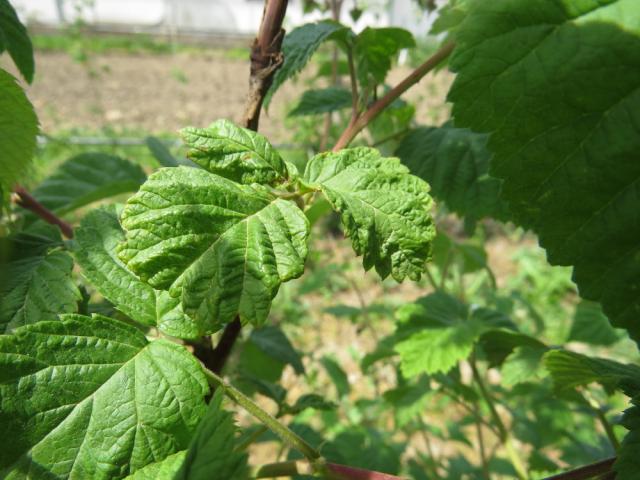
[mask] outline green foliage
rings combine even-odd
[[[26,478],[36,474],[42,478],[60,477],[121,478],[152,462],[187,447],[192,433],[205,412],[204,396],[209,388],[200,367],[184,348],[164,340],[148,341],[138,329],[102,316],[87,317],[69,314],[57,321],[41,322],[18,329],[11,335],[0,337],[0,356],[1,368],[0,397],[3,406],[0,421],[2,430],[13,439],[0,453],[0,470],[5,478]]]
[[[501,182],[488,175],[490,154],[486,147],[487,137],[469,130],[456,128],[449,124],[439,127],[421,127],[414,130],[404,137],[395,153],[413,173],[428,182],[432,189],[433,196],[444,203],[450,210],[464,217],[465,223],[471,227],[481,218],[490,217],[498,219],[506,218],[507,209],[505,203],[500,198]]]
[[[0,0],[0,54],[7,50],[22,75],[28,83],[32,83],[35,70],[35,65],[33,55],[33,49],[31,41],[24,26],[20,21],[14,9],[11,5],[8,0]],[[4,85],[0,90],[4,90]]]
[[[149,136],[144,140],[147,146],[151,152],[154,157],[162,167],[176,167],[180,164],[178,160],[173,156],[169,150],[162,141],[155,137]]]
[[[36,146],[36,136],[38,132],[38,120],[31,104],[23,91],[17,83],[15,78],[0,68],[0,143],[3,147],[0,182],[0,203],[4,204],[7,195],[16,182],[22,181],[29,170]],[[0,19],[3,14],[0,10]]]
[[[242,321],[260,324],[266,319],[271,303],[281,283],[302,274],[307,251],[306,242],[309,227],[305,216],[293,203],[278,198],[258,186],[244,186],[205,171],[186,167],[162,169],[150,176],[138,193],[129,199],[121,217],[127,240],[119,246],[119,256],[136,275],[156,289],[169,289],[173,297],[180,296],[184,311],[209,331],[215,331],[238,315]]]
[[[257,183],[265,184],[280,183],[288,177],[289,173],[281,156],[270,144],[264,136],[250,130],[240,127],[226,120],[218,120],[205,129],[189,127],[181,130],[181,134],[184,141],[190,149],[188,153],[189,158],[209,172],[228,178],[237,182],[246,184]]]
[[[640,70],[639,10],[634,0],[600,2],[580,1],[521,0],[510,2],[472,2],[468,15],[459,28],[456,49],[450,63],[457,76],[449,95],[457,125],[490,133],[489,148],[495,155],[492,161],[491,174],[504,180],[503,191],[515,221],[537,232],[551,264],[575,266],[574,277],[584,298],[602,302],[605,312],[614,325],[628,328],[632,338],[640,338],[640,326],[636,319],[640,306],[637,293],[640,264],[635,239],[638,233],[637,180],[640,171],[636,156],[639,145],[638,125]]]
[[[126,480],[173,480],[184,462],[186,451],[180,451],[167,457],[161,461],[154,463],[152,463],[136,471],[132,474],[126,477]]]
[[[72,157],[55,170],[53,174],[45,179],[33,192],[33,196],[44,206],[60,215],[67,213],[94,202],[119,195],[124,193],[135,192],[146,179],[146,175],[139,166],[116,156],[100,153],[85,153]]]
[[[214,478],[236,480],[248,477],[247,466],[247,455],[236,449],[235,434],[236,429],[231,414],[224,410],[222,404],[224,394],[221,389],[217,389],[211,401],[206,415],[198,427],[186,455],[185,460],[180,470],[173,480],[206,480]]]
[[[350,107],[352,103],[352,97],[351,92],[343,88],[337,87],[328,87],[328,88],[313,90],[308,90],[304,92],[299,102],[296,106],[289,114],[291,116],[301,116],[312,115],[336,111],[342,109]]]
[[[289,340],[280,328],[273,326],[267,326],[253,330],[251,334],[250,339],[257,347],[270,356],[283,363],[291,365],[297,374],[305,374],[305,369],[299,354],[294,348]]]
[[[80,298],[80,293],[71,278],[73,260],[67,252],[57,249],[49,251],[45,249],[32,256],[28,256],[4,264],[0,273],[0,333],[7,333],[19,327],[41,321],[54,319],[58,314],[75,312]]]
[[[415,47],[415,41],[411,33],[404,29],[392,27],[380,28],[367,27],[356,36],[354,43],[354,56],[360,84],[364,86],[371,86],[383,83],[391,67],[392,58],[405,48]]]
[[[608,321],[607,317],[603,314],[601,306],[593,302],[584,301],[577,305],[572,326],[568,340],[583,342],[588,344],[597,345],[609,346],[617,342],[623,337],[620,330],[613,329]]]
[[[638,456],[638,450],[640,446],[640,400],[637,398],[632,401],[633,406],[626,411],[622,418],[621,423],[629,432],[625,437],[621,445],[615,465],[614,469],[621,478],[634,478],[638,473],[640,466],[640,460]]]
[[[309,161],[304,176],[305,182],[321,191],[334,209],[341,214],[342,224],[357,254],[362,255],[365,271],[373,267],[383,279],[391,274],[394,279],[401,282],[407,276],[415,281],[424,272],[425,264],[431,257],[431,243],[435,235],[435,229],[429,213],[432,203],[428,194],[429,186],[418,178],[410,175],[407,168],[401,165],[398,159],[381,157],[377,150],[366,148],[353,148],[334,153],[319,154]]]
[[[282,65],[275,75],[272,84],[264,101],[265,108],[268,107],[272,97],[275,93],[285,81],[293,77],[305,67],[314,53],[323,42],[331,38],[331,35],[342,34],[349,29],[337,23],[328,21],[306,24],[294,29],[285,36],[282,46],[282,52],[284,57],[284,61]]]

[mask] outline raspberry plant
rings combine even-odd
[[[598,428],[608,445],[589,457],[588,465],[552,478],[638,478],[640,438],[640,366],[582,353],[547,340],[548,321],[528,298],[527,285],[508,296],[500,291],[481,246],[438,231],[433,215],[448,210],[463,218],[468,235],[486,218],[512,222],[536,233],[551,265],[570,266],[581,297],[571,331],[563,340],[610,347],[625,335],[608,324],[623,329],[635,343],[640,337],[639,189],[640,13],[636,0],[450,0],[433,28],[445,37],[441,47],[395,87],[383,88],[395,55],[416,44],[410,32],[397,28],[366,28],[357,33],[338,22],[342,2],[327,2],[333,19],[304,25],[285,35],[281,27],[288,2],[267,0],[261,29],[252,48],[250,90],[242,127],[222,118],[205,128],[186,127],[180,132],[190,160],[176,159],[154,138],[148,144],[162,167],[149,175],[131,161],[101,153],[84,153],[71,158],[30,193],[17,183],[27,180],[38,128],[33,108],[12,74],[0,69],[0,143],[3,148],[0,184],[3,206],[2,270],[0,288],[0,421],[7,442],[0,452],[2,478],[185,478],[265,478],[306,475],[333,479],[400,478],[390,474],[409,474],[416,478],[536,478],[537,473],[562,470],[551,457],[586,458],[570,449],[581,441],[573,432]],[[381,463],[392,448],[369,433],[344,431],[327,444],[297,424],[285,425],[283,416],[336,408],[320,394],[304,394],[291,404],[277,379],[250,377],[251,388],[239,387],[220,374],[242,329],[252,329],[248,341],[255,362],[289,363],[300,376],[306,368],[282,330],[270,324],[271,305],[282,285],[304,274],[313,222],[334,211],[364,268],[399,282],[427,280],[430,293],[394,311],[396,326],[362,361],[363,373],[386,361],[397,369],[398,385],[382,395],[400,430],[424,435],[429,454],[413,456],[405,467]],[[301,169],[257,132],[262,104],[268,105],[279,87],[303,69],[323,43],[333,44],[332,85],[306,91],[290,115],[326,120],[320,146],[335,139],[334,149],[312,154]],[[447,433],[478,450],[476,466],[437,457],[428,440],[438,433],[419,416],[427,394],[461,405],[478,434],[473,444],[450,424]],[[453,119],[440,126],[415,126],[412,107],[399,97],[445,61],[456,76],[449,93]],[[33,80],[34,64],[30,40],[8,0],[0,0],[0,52],[7,50],[26,81]],[[269,430],[291,451],[289,460],[250,466],[246,449]],[[628,431],[621,443],[602,400],[617,390],[631,399],[619,423]],[[224,396],[252,415],[260,425],[239,435]],[[322,361],[342,397],[349,393],[349,381],[338,363],[326,356]],[[273,400],[279,409],[274,417],[251,398],[255,391]],[[124,193],[131,194],[124,204],[110,201],[96,208],[85,208]],[[487,452],[486,435],[494,435],[500,457]],[[365,130],[386,153],[372,147],[358,134]],[[490,369],[501,372],[500,387],[488,378]],[[574,410],[587,411],[593,421],[578,420]],[[375,330],[363,303],[362,322]],[[73,213],[82,217],[76,226],[63,218]],[[563,287],[546,290],[548,304]],[[339,83],[341,64],[350,89]],[[559,415],[580,423],[562,426]],[[209,336],[221,333],[215,348]]]

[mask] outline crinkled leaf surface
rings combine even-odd
[[[125,207],[121,219],[127,238],[119,247],[119,256],[136,275],[156,289],[169,289],[173,297],[181,296],[184,311],[211,331],[231,321],[238,314],[243,322],[262,323],[267,317],[271,303],[281,283],[302,274],[307,251],[308,221],[300,209],[292,202],[276,198],[260,186],[245,186],[202,170],[185,167],[162,169],[150,176],[137,194],[130,198]]]
[[[137,470],[132,474],[126,477],[126,480],[173,480],[184,462],[186,451],[180,451],[167,457],[161,461],[147,465],[141,469]]]
[[[284,61],[281,67],[277,70],[270,88],[265,98],[264,102],[265,108],[268,107],[272,97],[279,88],[286,80],[291,78],[301,71],[321,44],[331,36],[340,32],[350,30],[338,23],[327,21],[322,22],[305,24],[292,30],[291,32],[286,34],[282,44],[282,52],[284,57]]]
[[[101,316],[64,315],[57,321],[42,322],[17,329],[13,335],[0,337],[0,428],[11,441],[5,443],[0,453],[0,477],[11,479],[42,478],[99,479],[122,478],[146,465],[186,448],[197,425],[206,412],[204,397],[208,391],[208,386],[200,365],[182,346],[163,340],[149,342],[138,328]]]
[[[360,83],[365,86],[370,83],[379,84],[383,83],[388,72],[391,68],[391,62],[394,56],[398,54],[401,49],[415,47],[415,41],[412,34],[405,29],[394,27],[375,28],[367,27],[355,38],[355,54],[356,68]]]
[[[32,43],[23,24],[20,21],[14,9],[11,5],[8,0],[0,0],[0,54],[7,50],[23,76],[30,84],[33,80],[35,66]]]
[[[352,103],[352,95],[350,91],[339,87],[330,87],[322,89],[305,90],[300,100],[294,109],[288,114],[291,116],[302,116],[318,114],[330,112],[350,107]]]
[[[28,171],[36,146],[36,136],[38,132],[38,121],[32,105],[12,75],[0,68],[0,145],[2,145],[2,155],[0,159],[0,196],[8,195],[16,182],[20,181]]]
[[[391,274],[394,279],[401,281],[406,277],[413,279],[419,278],[431,256],[431,243],[435,235],[435,229],[430,213],[432,204],[427,183],[409,173],[408,169],[396,158],[383,158],[378,151],[370,148],[361,147],[344,150],[336,153],[323,153],[312,158],[308,164],[304,175],[305,181],[322,192],[335,210],[340,213],[346,235],[351,238],[353,247],[358,255],[363,255],[363,262],[366,270],[374,267],[383,278]]]
[[[249,184],[254,183],[271,184],[285,180],[288,176],[287,168],[279,153],[274,149],[265,137],[258,133],[248,129],[240,127],[229,121],[223,119],[215,122],[206,128],[200,128],[188,127],[181,130],[181,135],[185,143],[189,148],[188,157],[209,172],[225,177],[240,183]]]
[[[466,223],[474,224],[478,220],[484,217],[492,217],[498,219],[505,219],[507,212],[506,204],[500,199],[501,181],[488,176],[490,153],[486,147],[487,135],[475,133],[467,129],[456,128],[449,124],[439,127],[421,127],[413,130],[404,137],[397,150],[396,154],[412,173],[428,182],[436,199],[443,202],[452,211],[464,217]]]
[[[5,333],[24,325],[35,323],[42,320],[54,320],[58,314],[75,312],[77,308],[77,303],[80,299],[80,292],[73,282],[71,276],[73,265],[73,259],[67,252],[60,250],[54,250],[50,252],[46,251],[1,265],[0,278],[0,333]]]
[[[503,180],[503,194],[516,221],[537,232],[552,264],[574,266],[574,278],[584,298],[602,302],[605,312],[615,326],[625,327],[636,340],[640,338],[640,207],[640,161],[640,11],[636,0],[515,0],[507,2],[487,2],[475,0],[457,33],[457,46],[450,63],[457,76],[450,93],[456,125],[491,134],[488,147],[494,154],[490,173]]]
[[[178,298],[172,298],[167,291],[158,290],[139,280],[124,264],[118,257],[116,252],[118,244],[126,239],[118,219],[121,208],[115,205],[109,205],[92,211],[84,217],[76,233],[77,247],[74,251],[75,258],[82,269],[84,275],[98,291],[118,309],[134,320],[147,325],[157,325],[160,330],[172,336],[183,338],[194,338],[204,335],[206,328],[198,324],[183,312]]]
[[[37,200],[51,210],[60,215],[97,201],[124,193],[136,191],[146,179],[146,175],[139,166],[119,157],[102,153],[93,152],[80,154],[71,158],[65,162],[49,177],[44,180],[32,193]]]
[[[222,388],[218,388],[214,394],[205,417],[199,426],[188,450],[182,467],[176,476],[174,480],[202,480],[221,479],[237,480],[247,478],[248,474],[247,463],[247,455],[243,452],[236,449],[237,444],[235,436],[236,430],[232,415],[223,408],[222,401],[224,397]]]

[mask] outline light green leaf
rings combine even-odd
[[[624,364],[606,359],[588,356],[563,350],[552,350],[544,355],[544,363],[552,378],[555,386],[560,389],[571,388],[595,382],[600,383],[608,389],[620,389],[627,395],[632,397],[640,394],[640,367],[630,364]]]
[[[23,24],[20,21],[14,9],[11,5],[8,0],[0,0],[0,54],[7,50],[24,78],[30,84],[33,80],[35,66],[32,43]]]
[[[498,219],[505,219],[507,214],[506,204],[500,199],[501,181],[488,176],[490,153],[486,147],[487,135],[473,133],[469,130],[455,128],[447,123],[441,127],[421,127],[411,131],[402,141],[395,153],[412,173],[428,182],[432,189],[432,196],[441,201],[452,211],[465,218],[465,222],[472,225],[478,220],[485,217],[492,217]]]
[[[232,415],[223,409],[222,402],[224,396],[222,388],[217,388],[208,409],[206,416],[200,424],[188,450],[184,463],[174,480],[201,480],[224,479],[235,480],[248,478],[247,455],[236,449],[235,428]]]
[[[467,306],[450,296],[441,292],[437,292],[420,299],[416,302],[402,307],[397,314],[399,322],[398,335],[405,338],[396,344],[395,349],[400,354],[402,374],[409,378],[424,373],[432,374],[440,372],[446,373],[460,361],[468,357],[471,353],[475,343],[483,331],[484,325],[478,317],[471,316]]]
[[[342,150],[336,153],[323,153],[312,158],[308,164],[304,175],[305,181],[321,191],[336,211],[340,213],[346,235],[351,238],[353,248],[358,255],[363,255],[364,269],[369,270],[373,266],[383,279],[390,274],[399,282],[407,276],[412,279],[419,279],[431,254],[431,244],[436,232],[430,213],[432,202],[428,194],[429,186],[425,182],[410,174],[397,158],[384,158],[374,149],[361,147]]]
[[[289,114],[289,116],[301,116],[312,115],[331,112],[350,107],[352,104],[352,95],[350,91],[339,87],[329,87],[322,89],[308,90],[303,93],[302,97],[296,106]]]
[[[136,471],[132,474],[126,477],[126,480],[174,480],[175,476],[183,464],[186,453],[186,451],[181,451],[171,455],[158,462],[150,464]]]
[[[188,157],[209,172],[225,177],[240,183],[249,184],[253,183],[270,184],[281,182],[289,177],[285,162],[264,136],[251,130],[240,127],[227,120],[222,119],[215,122],[206,128],[187,127],[180,131],[183,140],[189,148]]]
[[[391,68],[391,61],[402,49],[415,47],[415,41],[412,34],[405,29],[394,27],[377,28],[367,27],[355,38],[355,53],[356,68],[360,83],[364,86],[371,84],[382,84]]]
[[[623,331],[612,328],[607,318],[603,313],[601,307],[598,303],[583,301],[577,305],[568,341],[577,341],[595,345],[601,345],[608,346],[613,344],[623,338]]]
[[[282,44],[282,52],[284,57],[284,61],[282,65],[276,72],[271,86],[268,91],[264,101],[265,109],[269,105],[272,97],[275,93],[285,81],[291,78],[301,71],[321,44],[331,36],[342,31],[350,30],[338,23],[327,21],[322,22],[306,24],[296,28],[286,35]]]
[[[208,386],[200,365],[182,346],[163,340],[148,342],[143,333],[136,328],[102,316],[86,317],[78,315],[65,315],[58,321],[44,322],[20,328],[13,335],[0,337],[0,428],[10,440],[0,452],[0,476],[10,479],[43,478],[82,478],[101,479],[122,478],[150,463],[186,448],[197,425],[206,412],[204,398],[208,391]]]
[[[73,265],[73,260],[69,254],[60,250],[54,250],[48,253],[44,250],[39,254],[7,263],[2,265],[0,273],[0,333],[7,333],[20,326],[31,324],[44,320],[54,320],[58,314],[75,312],[77,308],[77,303],[80,299],[80,292],[73,282],[71,276]]]
[[[131,271],[154,288],[168,290],[173,297],[181,296],[182,307],[186,313],[211,332],[239,316],[242,322],[263,323],[269,313],[271,302],[281,283],[301,275],[307,253],[308,221],[300,209],[292,202],[276,198],[261,187],[244,186],[202,170],[185,167],[161,169],[149,177],[138,193],[128,200],[121,218],[127,240],[119,245],[119,256]]]
[[[640,210],[637,205],[640,192],[640,31],[640,11],[636,0],[514,0],[507,2],[489,2],[474,0],[457,34],[457,46],[450,63],[457,76],[449,95],[457,125],[490,134],[489,149],[494,153],[490,173],[503,181],[503,196],[508,203],[515,221],[536,231],[552,265],[574,265],[574,277],[583,298],[601,302],[607,315],[615,326],[628,328],[633,339],[640,339],[640,295]]]
[[[632,399],[632,407],[626,410],[621,420],[621,424],[629,431],[626,435],[621,444],[613,470],[619,474],[615,477],[620,480],[631,480],[636,479],[640,470],[640,457],[638,453],[640,450],[640,398]]]
[[[44,180],[32,193],[35,198],[46,207],[60,215],[64,214],[94,202],[121,194],[136,191],[146,178],[145,174],[139,166],[119,157],[102,153],[93,152],[80,154],[71,158],[65,162],[49,177]]]
[[[501,367],[502,384],[507,387],[512,387],[520,383],[543,377],[546,372],[541,369],[542,365],[542,359],[546,349],[521,346],[514,349],[512,353],[508,355]]]
[[[285,334],[279,327],[273,326],[267,326],[257,329],[255,329],[251,332],[250,339],[254,344],[266,354],[285,364],[290,364],[294,369],[297,374],[304,374],[305,370],[301,360],[300,355],[294,348]]]
[[[36,146],[36,136],[38,132],[38,121],[32,105],[29,101],[24,92],[17,83],[15,78],[4,70],[0,69],[0,145],[2,145],[2,156],[0,160],[0,199],[7,196],[17,182],[21,181],[29,170]]]
[[[94,210],[84,217],[76,233],[77,247],[73,253],[85,276],[97,290],[119,310],[134,320],[147,325],[157,325],[160,330],[172,336],[183,338],[197,338],[204,334],[205,328],[183,313],[178,298],[172,298],[167,291],[155,290],[149,285],[141,281],[131,272],[117,256],[116,250],[119,243],[126,239],[117,217],[122,209],[115,205],[111,205]]]

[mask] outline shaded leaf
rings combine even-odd
[[[577,341],[595,345],[601,345],[608,346],[613,344],[623,338],[622,331],[612,328],[600,305],[594,302],[584,301],[577,305],[568,341]]]
[[[263,323],[269,313],[271,302],[281,283],[302,274],[307,251],[308,220],[294,203],[274,197],[261,187],[244,186],[200,169],[179,167],[160,170],[150,176],[139,192],[128,200],[121,217],[127,239],[118,248],[120,259],[141,279],[157,289],[169,290],[172,297],[181,297],[183,311],[201,325],[206,325],[208,331],[214,331],[239,315],[242,322]]]
[[[279,327],[273,326],[266,326],[261,328],[255,329],[251,332],[250,341],[252,342],[266,354],[285,364],[290,364],[294,369],[297,374],[304,374],[305,370],[301,360],[300,355],[294,348],[285,334]]]
[[[166,146],[162,141],[157,138],[152,136],[145,137],[145,142],[150,151],[154,157],[162,167],[176,167],[180,165],[180,162],[174,157]]]
[[[391,68],[391,61],[402,49],[415,47],[415,41],[412,34],[405,29],[394,27],[375,28],[367,27],[356,36],[354,53],[356,64],[356,68],[360,83],[365,86],[371,84],[382,84]]]
[[[26,478],[29,472],[39,472],[38,478],[122,478],[152,462],[186,448],[193,432],[206,410],[204,398],[208,391],[208,386],[200,365],[182,346],[163,340],[149,342],[141,331],[129,325],[101,316],[65,315],[58,321],[42,322],[17,329],[14,335],[0,336],[0,397],[2,404],[0,411],[0,429],[13,440],[0,451],[0,475],[4,478]]]
[[[636,478],[640,469],[640,457],[637,455],[640,450],[640,399],[637,398],[632,401],[632,407],[626,410],[620,423],[629,431],[624,438],[619,449],[616,461],[614,465],[614,469],[618,474],[616,478],[623,480],[632,479]]]
[[[321,362],[327,373],[333,382],[339,397],[344,397],[350,393],[350,384],[347,375],[337,361],[327,356],[321,358]]]
[[[307,409],[324,410],[332,410],[336,408],[336,404],[317,394],[304,394],[299,397],[293,405],[286,408],[287,413],[295,415]]]
[[[301,116],[318,114],[330,112],[350,107],[352,103],[352,96],[351,92],[343,88],[337,87],[328,87],[328,88],[312,90],[306,90],[303,94],[300,100],[294,109],[289,112],[289,116]]]
[[[28,83],[32,83],[35,70],[35,65],[32,44],[26,29],[19,19],[14,9],[11,5],[8,0],[0,0],[0,54],[7,50],[22,75]]]

